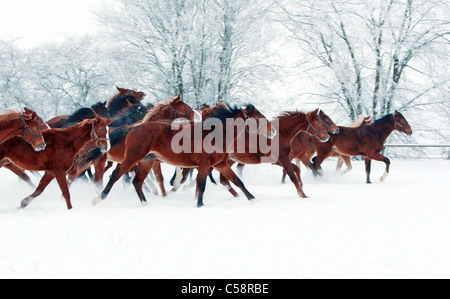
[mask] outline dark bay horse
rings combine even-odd
[[[113,119],[123,115],[127,110],[135,106],[143,106],[141,102],[145,96],[144,92],[137,91],[116,87],[118,92],[115,96],[104,102],[99,102],[89,107],[80,108],[71,115],[64,115],[55,117],[47,121],[47,124],[52,128],[61,128],[72,125],[86,119],[93,119],[96,114],[104,118]]]
[[[22,113],[10,111],[0,115],[0,144],[14,137],[21,137],[23,141],[31,145],[35,151],[41,151],[45,149],[46,145],[45,141],[41,133],[42,127],[45,123],[42,118],[38,116],[36,112],[26,107]]]
[[[93,120],[85,120],[77,124],[64,129],[52,129],[41,132],[47,143],[46,150],[38,152],[34,151],[28,143],[17,137],[9,140],[0,145],[0,161],[4,159],[8,159],[22,169],[34,171],[46,171],[40,182],[35,192],[22,201],[21,206],[23,209],[35,198],[40,195],[52,180],[56,178],[67,204],[68,209],[72,208],[66,176],[66,172],[72,167],[74,157],[78,152],[89,140],[93,140],[104,153],[109,149],[108,125],[112,122],[97,115]]]
[[[389,114],[369,125],[365,125],[353,128],[345,127],[340,127],[340,132],[332,136],[328,142],[320,144],[316,147],[317,155],[313,160],[313,165],[318,171],[323,161],[333,153],[333,151],[345,156],[362,156],[365,158],[366,173],[366,182],[370,183],[371,160],[381,161],[386,164],[386,168],[385,172],[381,178],[381,182],[385,180],[389,173],[390,164],[390,160],[381,154],[385,141],[394,130],[402,132],[408,135],[412,135],[412,129],[408,122],[400,112],[396,111],[392,114]]]
[[[127,125],[116,128],[111,132],[111,149],[107,155],[102,153],[96,148],[92,147],[83,149],[83,152],[74,160],[74,167],[69,173],[69,181],[72,182],[79,174],[92,165],[95,167],[95,176],[94,181],[98,186],[102,186],[103,182],[103,176],[106,170],[105,165],[107,160],[119,163],[123,161],[125,149],[125,143],[126,137],[130,131],[137,130],[142,123],[161,120],[174,120],[179,117],[183,117],[192,120],[196,117],[196,111],[184,102],[182,101],[180,95],[164,103],[160,103],[150,110],[142,120],[133,125]],[[163,197],[167,195],[163,183],[164,179],[162,173],[159,161],[155,163],[153,169],[161,190]],[[142,136],[146,136],[145,131]]]
[[[255,197],[247,190],[242,182],[228,165],[228,145],[226,140],[216,140],[217,150],[209,151],[202,146],[212,130],[204,129],[204,122],[191,123],[186,125],[182,129],[173,127],[171,122],[163,121],[143,122],[138,129],[129,132],[126,137],[123,161],[114,171],[106,187],[98,198],[94,199],[94,205],[106,198],[117,180],[134,165],[138,164],[138,172],[133,181],[136,191],[142,203],[146,202],[142,189],[142,185],[156,159],[148,154],[153,153],[160,160],[172,165],[187,168],[198,168],[196,197],[198,207],[203,206],[203,196],[206,184],[206,177],[215,168],[242,190],[250,201]],[[221,136],[225,139],[226,131],[225,122],[229,119],[235,120],[240,119],[246,122],[251,119],[265,118],[252,104],[242,108],[232,107],[220,108],[214,113],[214,117],[222,124]],[[173,146],[174,137],[182,135],[189,144],[187,151],[178,152]],[[258,127],[258,131],[262,134],[272,131],[270,121],[263,125]],[[234,137],[237,138],[246,128],[238,128]],[[201,131],[200,137],[191,132]],[[200,149],[196,148],[200,145]]]
[[[330,138],[329,132],[334,134],[340,130],[323,111],[317,109],[307,113],[298,111],[292,112],[286,112],[272,121],[278,132],[279,136],[279,151],[278,156],[271,163],[282,167],[286,171],[297,190],[298,195],[303,198],[307,198],[302,187],[303,186],[300,175],[300,170],[296,165],[292,163],[289,155],[291,151],[291,142],[294,138],[300,132],[304,131],[315,139],[325,142]],[[244,153],[234,153],[230,154],[231,164],[238,162],[242,164],[258,164],[262,163],[262,157],[266,157],[270,154],[260,152],[250,153],[248,146]],[[221,176],[221,183],[226,186],[233,193],[228,181],[225,177]]]

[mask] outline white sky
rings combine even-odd
[[[19,46],[27,48],[35,46],[45,42],[49,42],[59,40],[67,36],[76,35],[81,35],[95,31],[97,26],[95,18],[91,13],[93,9],[98,8],[102,0],[0,0],[0,38],[4,39],[17,38],[21,38],[15,43]]]

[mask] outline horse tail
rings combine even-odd
[[[128,133],[131,129],[130,127],[126,126],[122,126],[115,129],[115,130],[110,133],[110,140],[111,148],[112,148],[122,143],[125,139]]]
[[[95,163],[102,155],[101,149],[97,147],[93,147],[81,153],[75,158],[72,168],[83,169]]]

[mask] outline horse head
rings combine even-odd
[[[395,122],[394,127],[395,129],[406,134],[410,136],[412,135],[412,129],[408,122],[402,114],[396,110],[395,111],[393,115],[394,121]]]

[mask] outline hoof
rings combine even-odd
[[[141,201],[141,205],[144,207],[148,206],[148,202],[146,201]]]
[[[197,203],[197,208],[200,208],[204,206],[204,204],[202,203],[198,204]]]
[[[381,178],[380,179],[381,183],[382,182],[387,178],[388,174],[388,172],[385,172]]]
[[[22,201],[20,207],[17,209],[24,209],[29,205],[32,200],[33,199],[26,199]]]
[[[99,204],[101,201],[102,203],[102,198],[100,194],[98,197],[94,198],[93,202],[93,206],[95,206]]]

